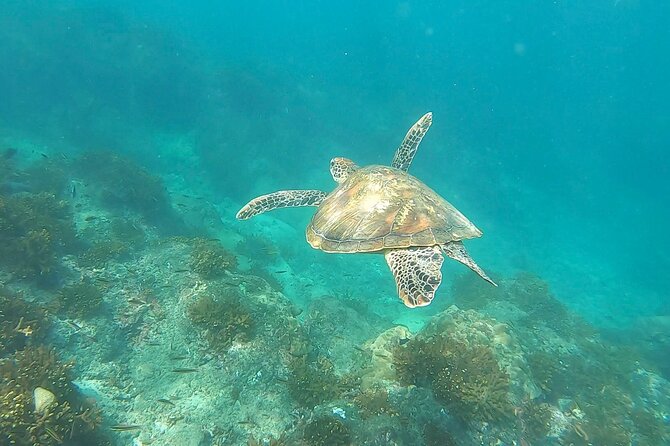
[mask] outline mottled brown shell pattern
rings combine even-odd
[[[430,246],[482,236],[481,231],[453,206],[418,179],[399,169],[385,166],[373,165],[355,171],[331,193],[322,202],[307,229],[307,240],[312,247],[328,252],[356,253],[378,251],[391,248],[404,248],[412,246]]]

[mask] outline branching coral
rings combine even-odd
[[[48,274],[58,263],[58,254],[74,251],[76,238],[69,205],[64,201],[56,199],[54,195],[43,193],[38,194],[19,194],[6,197],[0,196],[0,263],[4,263],[12,272],[24,277],[38,276]]]
[[[20,296],[12,295],[7,291],[0,287],[0,357],[24,348],[31,343],[40,342],[44,338],[48,323],[45,312],[42,308],[26,303]]]
[[[199,238],[193,239],[193,247],[190,264],[192,270],[200,275],[205,279],[215,279],[220,277],[227,271],[235,269],[237,265],[237,261],[234,255],[229,252],[216,241]]]
[[[94,433],[101,421],[98,410],[82,399],[71,382],[71,364],[58,361],[54,352],[44,347],[24,349],[0,363],[0,444],[12,444],[20,446],[56,445],[66,442],[73,445],[98,444],[107,444]],[[40,408],[35,407],[34,393],[36,388],[42,388],[44,393],[53,395],[53,402],[47,406]]]

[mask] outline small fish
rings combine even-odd
[[[366,353],[366,350],[362,348],[357,346],[353,346],[354,349],[362,352]]]
[[[95,220],[99,217],[95,216],[91,215],[92,216],[87,216],[84,220],[88,222],[91,221]]]
[[[187,207],[187,205],[182,203],[177,203],[177,206],[185,208]]]
[[[48,155],[42,152],[42,153],[39,154],[45,159],[48,159],[49,158]]]
[[[175,368],[171,370],[173,371],[171,372],[178,373],[192,373],[200,371],[196,368]]]
[[[411,340],[409,339],[411,338],[402,338],[400,339],[399,340],[399,345],[404,345]]]
[[[175,356],[168,358],[171,360],[177,361],[182,360],[188,359],[191,357],[184,355],[180,356]]]
[[[162,398],[156,400],[159,402],[173,407],[176,405],[173,402],[168,399]]]
[[[172,271],[175,273],[183,273],[190,272],[190,270],[188,269],[179,269],[177,270]]]
[[[118,424],[120,425],[114,425],[110,427],[110,430],[115,431],[121,432],[128,431],[138,430],[142,428],[140,425]]]
[[[282,274],[287,272],[287,270],[279,270],[274,272],[277,274]]]
[[[161,344],[161,343],[153,341],[148,341],[150,342],[146,342],[146,345],[151,346],[160,346]]]
[[[129,299],[128,298],[128,302],[132,304],[144,305],[148,303],[147,302],[138,298],[134,297]]]
[[[48,427],[46,427],[45,430],[46,433],[58,443],[63,443],[63,439],[52,429]]]
[[[314,285],[312,284],[308,284],[310,283],[306,284],[305,283],[305,287],[311,287]]]
[[[72,181],[70,188],[70,194],[72,199],[75,199],[76,197],[76,184],[73,182]]]
[[[77,331],[79,331],[83,328],[77,324],[76,323],[72,321],[66,320],[65,323],[69,325],[71,327]]]
[[[257,423],[253,421],[249,420],[244,420],[242,421],[238,421],[238,424],[243,425],[250,425],[257,426]]]

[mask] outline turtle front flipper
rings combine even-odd
[[[323,200],[327,195],[327,193],[319,190],[284,190],[260,196],[252,200],[239,210],[236,216],[237,219],[248,219],[259,214],[278,208],[292,207],[319,206]]]
[[[392,167],[405,171],[408,170],[417,151],[419,145],[432,123],[432,113],[428,112],[417,121],[409,130],[402,143],[397,149],[392,162]]]
[[[467,252],[462,242],[457,241],[455,242],[451,242],[441,245],[441,247],[445,255],[467,266],[485,280],[495,286],[498,285],[492,280],[486,274],[476,263]]]
[[[430,304],[442,280],[441,268],[444,258],[440,251],[440,247],[436,246],[414,247],[399,249],[392,249],[385,252],[385,258],[396,281],[399,296],[406,306],[411,308]]]

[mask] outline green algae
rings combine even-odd
[[[448,430],[434,422],[430,422],[425,425],[422,432],[422,436],[425,444],[425,446],[457,446],[456,442]]]
[[[103,290],[87,278],[80,281],[63,287],[58,294],[56,302],[59,310],[72,317],[83,318],[88,318],[98,313],[103,303]]]
[[[510,381],[509,376],[500,368],[493,352],[489,347],[478,345],[470,345],[446,335],[436,335],[428,337],[418,336],[405,344],[396,348],[393,355],[395,368],[401,383],[428,387],[432,389],[435,396],[442,403],[449,406],[459,418],[466,420],[496,421],[509,417],[513,411],[508,396]]]
[[[82,266],[92,268],[102,268],[107,265],[110,261],[116,260],[127,254],[130,248],[128,244],[118,240],[111,239],[109,240],[102,240],[92,243],[88,249],[87,249],[78,256],[79,264]]]
[[[306,355],[293,359],[289,362],[288,366],[290,374],[290,378],[287,384],[290,395],[299,405],[310,409],[318,405],[337,398],[342,393],[343,387],[339,377],[335,374],[333,364],[326,358],[320,355],[315,361],[308,361]]]
[[[198,297],[188,308],[188,316],[193,324],[200,329],[204,337],[212,349],[219,354],[225,353],[234,341],[241,342],[248,342],[251,336],[256,322],[251,311],[236,292],[230,290],[225,293],[215,294],[205,293]]]
[[[162,181],[158,176],[153,175],[130,159],[113,152],[105,151],[90,151],[83,154],[75,163],[76,170],[81,177],[94,184],[99,188],[96,192],[102,202],[114,208],[132,210],[152,220],[167,213],[170,207],[167,193]]]
[[[399,414],[398,409],[390,402],[389,397],[388,390],[380,386],[378,387],[363,390],[353,398],[353,402],[359,410],[359,413],[362,419],[367,419],[379,415],[398,416]]]
[[[200,238],[192,239],[193,248],[190,257],[190,268],[204,279],[210,280],[222,277],[226,271],[234,270],[237,266],[237,262],[236,257],[222,246],[216,241]]]

